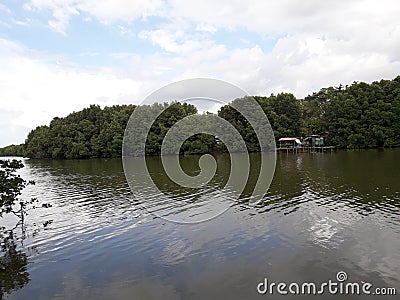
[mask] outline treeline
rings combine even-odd
[[[355,82],[349,86],[344,86],[324,88],[302,99],[298,99],[291,93],[282,93],[275,95],[253,97],[260,105],[270,121],[276,139],[283,137],[303,137],[313,134],[324,134],[326,143],[342,148],[400,147],[400,75],[392,80],[383,80],[369,84]],[[102,109],[97,105],[92,105],[88,108],[71,114],[64,118],[54,118],[48,126],[40,126],[30,132],[24,145],[13,145],[0,149],[0,156],[18,155],[34,158],[45,158],[62,159],[100,157],[117,157],[121,156],[124,131],[130,116],[136,107],[132,105],[118,105]],[[146,153],[150,155],[160,155],[162,142],[167,131],[179,120],[187,116],[198,114],[195,106],[188,104],[174,103],[159,116],[151,128],[146,144]],[[229,106],[223,106],[217,114],[231,123],[242,136],[249,151],[259,151],[260,147],[254,131],[250,125],[239,112]],[[206,134],[199,134],[190,138],[182,145],[181,152],[188,154],[224,151],[224,146],[216,143],[214,137]],[[167,104],[154,104],[153,106],[141,107],[143,113],[150,113],[165,108]],[[234,101],[244,101],[247,99],[238,99]]]
[[[290,93],[280,93],[280,94],[267,97],[263,96],[253,96],[253,97],[261,107],[268,118],[274,133],[275,139],[277,140],[282,137],[297,137],[303,135],[306,130],[303,125],[302,112],[302,105],[300,100]],[[235,127],[243,138],[249,151],[252,152],[260,151],[260,146],[255,132],[246,119],[236,110],[232,106],[226,105],[221,108],[218,112],[219,116],[225,119]],[[243,102],[247,98],[234,100]],[[239,107],[241,106],[246,104],[240,104]]]
[[[142,138],[146,140],[145,147],[145,153],[148,155],[160,155],[163,142],[167,133],[175,123],[188,116],[195,116],[195,118],[200,118],[199,122],[205,122],[204,118],[198,114],[197,108],[193,105],[185,103],[176,102],[171,104],[166,103],[162,104],[156,103],[150,106],[149,105],[137,107],[135,112],[138,116],[134,118],[135,122],[129,123],[127,127],[127,141],[130,145],[126,149],[126,155],[142,155],[141,146]],[[210,153],[215,143],[215,137],[207,134],[197,134],[187,139],[179,149],[179,153],[184,154],[191,154]],[[179,138],[165,147],[169,149],[168,154],[176,154],[172,147],[179,143]],[[182,129],[179,133],[183,133],[188,127]],[[146,131],[149,126],[149,132]]]
[[[102,158],[121,157],[122,144],[125,128],[131,115],[137,106],[131,105],[116,105],[102,109],[97,105],[92,105],[80,111],[72,113],[64,118],[54,118],[48,126],[39,126],[29,133],[23,145],[11,145],[0,149],[0,156],[23,156],[31,158],[68,159],[91,158]],[[158,117],[153,125],[147,138],[146,153],[150,155],[159,155],[163,139],[167,131],[177,121],[187,116],[198,113],[196,107],[188,104],[182,104],[177,102],[172,105],[162,104],[156,104],[152,106],[142,107],[146,111],[151,111],[158,106],[165,108],[165,112]],[[182,147],[182,153],[194,154],[209,152],[215,139],[208,135],[200,134],[187,140]]]
[[[382,80],[371,84],[363,83],[354,83],[349,86],[330,87],[322,89],[318,92],[306,97],[302,102],[302,115],[304,127],[304,132],[309,133],[327,132],[327,142],[341,148],[400,147],[400,75],[392,80]]]
[[[80,111],[72,113],[64,118],[54,118],[51,122],[49,126],[40,126],[30,132],[25,142],[24,149],[24,156],[32,158],[73,159],[78,158],[105,157],[117,157],[121,155],[121,148],[125,127],[128,120],[135,108],[133,105],[119,105],[108,107],[102,109],[97,105],[93,105]]]
[[[25,154],[24,148],[24,144],[20,144],[18,145],[11,145],[1,148],[0,149],[0,156],[24,156]]]

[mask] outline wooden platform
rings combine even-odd
[[[333,151],[335,148],[335,146],[323,146],[319,147],[286,147],[276,148],[276,151],[279,152],[295,152],[293,153],[300,152],[320,152]]]

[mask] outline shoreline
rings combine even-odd
[[[278,154],[281,153],[290,153],[294,154],[307,153],[327,153],[340,152],[347,151],[345,152],[360,151],[370,151],[375,150],[380,152],[385,151],[399,150],[400,147],[382,147],[360,148],[340,148],[333,146],[326,146],[324,147],[311,147],[304,151],[293,151],[293,147],[288,151],[286,151],[286,147],[283,151],[282,148],[276,148],[274,152]],[[83,161],[99,159],[99,160],[118,159],[122,159],[122,156],[114,157],[99,157],[77,158],[64,158],[60,159],[48,158],[34,158],[19,156],[0,156],[0,160],[3,159],[13,159],[36,160],[61,161],[76,161],[83,160]],[[206,154],[217,155],[221,155],[230,154],[227,152],[216,152],[210,153],[206,153],[186,154],[181,154],[178,156],[184,157],[201,156]],[[260,151],[253,151],[251,152],[234,152],[237,153],[245,153],[252,154],[263,153]],[[146,155],[146,157],[161,157],[161,155]],[[321,148],[325,148],[329,151],[321,151]]]

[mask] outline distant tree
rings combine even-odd
[[[301,136],[302,122],[302,112],[300,100],[297,99],[293,94],[289,93],[280,93],[275,96],[273,94],[269,97],[256,97],[262,107],[264,111],[267,115],[274,131],[275,138],[278,139],[285,136],[296,137]]]
[[[361,82],[355,82],[350,85],[324,88],[307,96],[303,99],[297,99],[292,93],[281,93],[267,97],[263,96],[253,96],[268,117],[276,139],[287,136],[296,137],[322,133],[326,135],[325,143],[343,148],[400,147],[400,75],[392,80],[383,80],[369,84]],[[121,157],[122,143],[127,123],[136,106],[130,105],[117,105],[101,109],[99,105],[92,105],[80,111],[72,113],[64,118],[54,118],[48,126],[40,126],[30,132],[24,144],[0,148],[0,156],[25,156],[33,158],[72,159],[98,157]],[[140,107],[140,112],[149,117],[160,109],[165,110],[155,121],[147,137],[146,154],[159,156],[163,139],[168,130],[178,121],[187,116],[197,114],[196,106],[179,102],[172,105],[157,103],[151,106]],[[228,104],[219,109],[218,115],[232,124],[242,136],[249,151],[259,151],[260,147],[254,130],[243,116]],[[215,149],[224,150],[223,146],[216,147],[214,137],[199,134],[188,139],[182,146],[182,153],[190,154],[211,152]],[[246,97],[232,101],[246,101]]]
[[[314,133],[329,132],[327,142],[333,145],[343,148],[393,147],[400,147],[400,75],[392,80],[383,80],[369,84],[360,82],[355,82],[349,86],[336,88],[332,87],[322,89],[318,92],[306,97],[302,102],[303,110],[303,118],[305,126],[305,131],[309,134]]]
[[[71,159],[98,157],[120,157],[122,149],[122,139],[126,125],[130,116],[136,107],[132,105],[116,105],[102,109],[97,105],[92,105],[80,111],[72,113],[64,118],[54,118],[51,122],[49,126],[40,126],[30,132],[25,142],[25,149],[24,153],[27,157],[34,158]]]
[[[295,137],[301,135],[302,121],[302,114],[300,102],[293,94],[287,93],[282,93],[277,95],[271,95],[270,97],[258,96],[253,97],[260,105],[268,119],[274,132],[275,138],[278,139],[284,136],[291,136]],[[253,152],[260,151],[260,146],[255,132],[247,119],[230,105],[225,105],[219,110],[218,115],[228,121],[236,128],[243,138],[246,144],[248,151]],[[233,100],[236,101],[242,101],[242,105],[245,106],[246,96],[245,98]]]
[[[23,157],[24,155],[24,144],[19,144],[21,145],[11,145],[1,148],[0,149],[0,156],[18,156]]]

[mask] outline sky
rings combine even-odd
[[[238,86],[253,95],[267,95],[280,92],[292,92],[299,99],[324,87],[350,84],[355,81],[370,81],[393,78],[400,74],[400,4],[395,0],[333,0],[246,0],[206,0],[198,1],[176,0],[141,0],[0,0],[0,146],[23,143],[29,131],[39,125],[47,125],[55,116],[62,117],[91,105],[140,104],[147,95],[168,83],[188,78],[207,77],[225,80]]]

